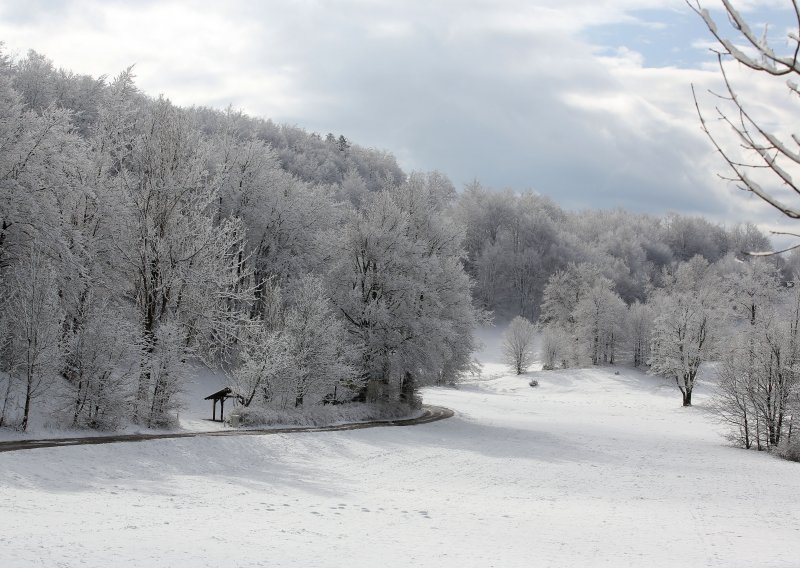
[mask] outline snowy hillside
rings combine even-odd
[[[800,465],[727,446],[706,411],[708,386],[700,384],[694,408],[682,408],[678,390],[661,380],[623,367],[617,376],[613,367],[534,373],[521,377],[507,375],[497,360],[496,334],[484,333],[484,374],[457,388],[431,388],[424,391],[425,402],[454,408],[457,417],[425,426],[260,437],[204,438],[24,451],[0,455],[0,565],[7,567],[36,565],[137,566],[496,566],[501,567],[562,566],[796,566],[800,527]],[[537,389],[527,386],[531,375],[541,383]]]

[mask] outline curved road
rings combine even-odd
[[[353,430],[378,427],[399,426],[410,426],[429,423],[449,418],[455,415],[453,411],[445,407],[423,405],[423,414],[415,418],[392,420],[383,420],[335,425],[322,427],[293,427],[266,429],[227,430],[213,431],[185,432],[160,434],[140,434],[97,436],[71,438],[24,440],[17,440],[0,442],[0,452],[56,447],[124,442],[137,442],[160,439],[185,438],[198,437],[264,435],[305,432],[320,432]]]

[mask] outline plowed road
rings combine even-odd
[[[124,442],[139,442],[151,440],[196,437],[242,436],[265,435],[307,432],[319,432],[353,430],[378,427],[399,426],[410,426],[429,423],[452,417],[454,414],[452,410],[442,407],[424,405],[423,414],[415,418],[395,420],[383,420],[366,422],[343,424],[321,427],[294,427],[263,429],[237,429],[214,431],[185,432],[156,434],[136,434],[25,440],[17,440],[0,442],[0,452],[80,445],[101,444]]]

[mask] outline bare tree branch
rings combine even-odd
[[[791,0],[796,30],[787,34],[790,45],[789,54],[778,54],[769,44],[765,28],[763,36],[758,37],[730,0],[720,0],[733,30],[738,34],[738,42],[725,37],[707,9],[703,8],[699,0],[686,0],[687,5],[701,18],[720,47],[710,50],[716,54],[725,89],[723,93],[708,92],[722,102],[715,109],[718,119],[739,141],[738,150],[728,142],[724,143],[720,135],[712,129],[708,119],[701,109],[696,90],[692,84],[692,95],[702,130],[728,166],[731,176],[719,176],[724,180],[736,183],[740,189],[750,192],[790,219],[800,219],[800,206],[785,201],[776,194],[776,189],[763,185],[763,179],[756,180],[751,173],[768,171],[781,188],[788,190],[786,195],[800,198],[800,183],[796,182],[794,169],[800,166],[800,151],[786,143],[783,138],[770,129],[751,112],[734,87],[726,67],[726,60],[736,61],[748,69],[774,77],[788,77],[786,84],[790,92],[800,95],[797,79],[800,75],[800,7],[797,0]],[[796,245],[780,251],[749,253],[754,256],[764,256],[786,252],[800,247]],[[800,135],[794,134],[789,137],[795,145],[800,146]],[[791,233],[772,232],[778,234],[800,237]],[[745,159],[737,157],[741,151],[745,153]]]

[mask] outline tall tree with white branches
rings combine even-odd
[[[710,361],[717,352],[722,324],[727,308],[727,299],[722,292],[720,280],[702,257],[696,257],[679,266],[665,289],[656,296],[654,306],[657,316],[653,324],[651,354],[648,361],[653,372],[675,382],[682,395],[683,406],[692,406],[692,396],[701,364]]]

